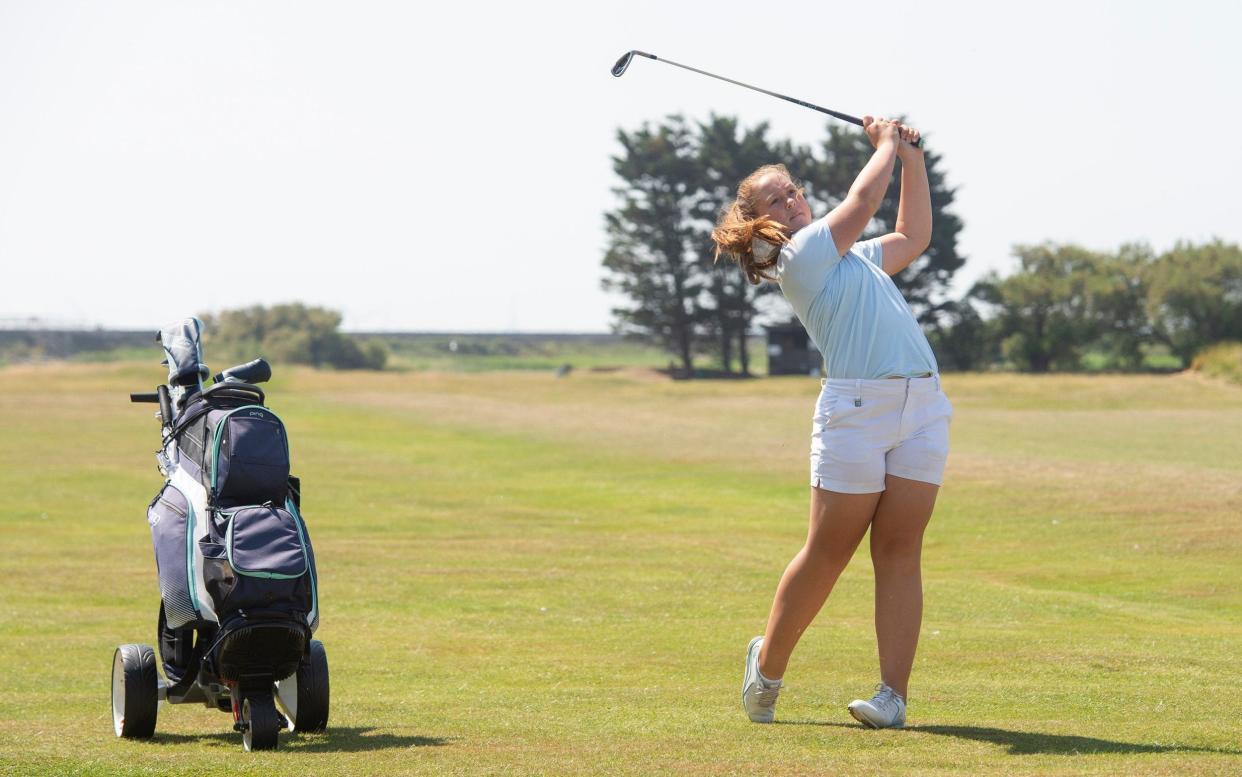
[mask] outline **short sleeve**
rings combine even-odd
[[[800,317],[804,317],[808,312],[814,300],[822,291],[829,276],[841,261],[826,219],[818,219],[795,233],[787,244],[782,247],[777,263],[776,272],[782,291]]]
[[[879,238],[856,242],[849,250],[883,270],[883,248]]]

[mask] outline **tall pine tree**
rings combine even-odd
[[[699,167],[691,131],[681,116],[670,116],[666,123],[653,129],[646,123],[635,132],[617,131],[624,154],[613,159],[614,171],[625,184],[613,190],[621,199],[620,208],[605,215],[608,245],[603,264],[610,274],[602,281],[605,289],[622,292],[633,305],[613,309],[617,332],[657,343],[678,357],[685,371],[693,370],[693,349],[697,325],[703,316],[698,299],[703,286],[702,274],[696,266],[698,234],[688,215],[698,194]]]

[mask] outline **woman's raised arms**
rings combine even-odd
[[[925,251],[930,242],[932,231],[932,216],[929,183],[922,149],[916,145],[920,136],[918,131],[902,126],[897,155],[901,162],[901,187],[895,231],[879,238],[883,251],[883,271],[891,276],[897,274]]]

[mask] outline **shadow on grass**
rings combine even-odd
[[[290,752],[360,752],[430,746],[442,746],[450,743],[449,739],[440,737],[375,733],[376,728],[356,727],[329,727],[327,731],[320,733],[303,734],[282,732],[279,736],[278,749]],[[163,733],[157,732],[150,743],[160,745],[171,745],[195,743],[241,749],[242,739],[240,732],[217,732],[194,735]]]
[[[1061,735],[1036,732],[1012,731],[996,728],[964,726],[931,726],[909,726],[903,731],[953,737],[989,743],[1005,747],[1010,755],[1030,755],[1041,754],[1054,755],[1191,753],[1195,752],[1242,755],[1242,750],[1175,744],[1147,744],[1116,741],[1071,735]],[[812,725],[867,730],[862,725],[808,720],[775,721],[789,725]]]

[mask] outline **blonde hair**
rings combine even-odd
[[[739,184],[735,200],[722,210],[711,236],[716,246],[715,261],[724,253],[729,254],[752,284],[758,285],[762,280],[777,281],[768,271],[776,266],[780,248],[789,241],[785,226],[767,216],[759,216],[754,198],[756,183],[770,173],[782,173],[801,191],[802,187],[783,164],[769,164],[761,167],[750,174]],[[775,247],[764,259],[754,255],[754,242],[757,238]]]

